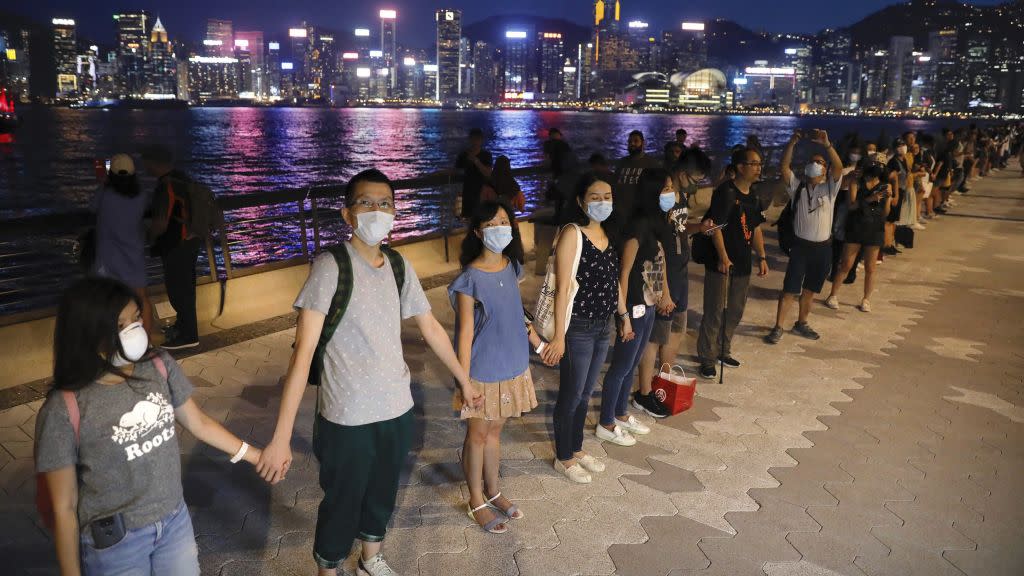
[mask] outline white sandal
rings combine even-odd
[[[496,514],[492,520],[481,525],[481,528],[487,532],[494,534],[503,534],[508,531],[508,527],[503,525],[506,520],[500,514]],[[475,516],[475,513],[486,508],[493,508],[488,501],[480,506],[473,508],[467,502],[467,513],[470,518],[479,524],[479,522]]]
[[[525,514],[513,503],[506,509],[501,508],[494,503],[498,498],[502,497],[502,493],[499,492],[485,502],[504,515],[510,520],[519,520],[525,518]]]

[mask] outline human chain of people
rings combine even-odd
[[[318,254],[293,305],[299,314],[273,435],[265,447],[250,445],[205,413],[192,397],[193,385],[168,351],[196,347],[199,339],[196,317],[196,265],[201,243],[224,222],[211,190],[176,168],[172,153],[158,146],[142,150],[141,165],[158,183],[152,194],[141,193],[133,156],[118,153],[105,168],[94,204],[97,216],[88,275],[67,289],[60,300],[54,334],[53,386],[36,420],[37,508],[55,543],[55,555],[64,576],[122,574],[199,575],[195,533],[183,495],[177,424],[236,463],[245,460],[270,485],[286,479],[292,466],[296,417],[307,386],[317,387],[313,445],[322,492],[310,556],[320,576],[335,574],[357,545],[356,575],[395,575],[382,552],[414,430],[414,401],[401,336],[403,320],[412,320],[426,344],[454,378],[453,416],[466,423],[461,462],[469,496],[464,513],[491,535],[511,532],[531,511],[501,493],[502,430],[507,421],[539,408],[530,365],[531,353],[560,374],[553,415],[554,468],[567,482],[587,484],[607,469],[602,457],[583,450],[591,398],[603,373],[595,439],[628,448],[684,407],[666,399],[692,394],[694,383],[673,373],[687,330],[689,263],[704,265],[704,291],[696,348],[700,377],[709,382],[743,366],[732,340],[744,315],[751,275],[771,275],[766,246],[767,213],[774,199],[786,206],[775,224],[786,261],[775,322],[763,331],[767,345],[788,338],[826,339],[811,326],[811,313],[829,280],[824,306],[839,308],[839,291],[863,269],[864,287],[857,309],[868,314],[880,263],[923,241],[974,181],[1002,169],[1018,154],[1024,167],[1024,123],[945,130],[939,135],[908,132],[890,142],[868,141],[853,133],[836,141],[824,130],[795,131],[782,151],[777,180],[764,177],[765,155],[755,134],[731,150],[727,167],[714,175],[711,159],[680,130],[660,154],[648,154],[644,133],[629,133],[626,154],[614,167],[596,154],[583,168],[562,132],[552,129],[543,149],[552,174],[545,197],[548,221],[559,226],[536,308],[526,309],[521,291],[526,255],[516,216],[524,201],[507,157],[492,158],[480,129],[470,130],[467,147],[454,163],[464,182],[459,209],[467,224],[459,258],[462,270],[446,291],[456,319],[453,335],[436,319],[413,264],[387,244],[397,210],[393,181],[378,169],[363,170],[348,181],[340,214],[353,233],[351,239]],[[160,257],[176,324],[159,335],[145,285],[145,249]],[[710,179],[714,188],[708,210],[695,216],[697,190]],[[654,419],[652,426],[635,417],[641,412]]]

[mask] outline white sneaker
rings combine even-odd
[[[871,312],[871,308],[870,303],[867,299],[864,299],[858,308],[863,312],[867,313]]]
[[[560,472],[573,482],[583,484],[592,483],[592,476],[578,463],[566,468],[563,462],[555,458],[553,465],[554,469]]]
[[[397,572],[390,568],[381,554],[379,553],[368,560],[359,560],[357,574],[359,576],[399,576]]]
[[[834,310],[839,310],[839,302],[836,296],[829,296],[824,302],[827,307]]]
[[[645,435],[650,433],[651,428],[637,420],[634,415],[629,415],[626,421],[619,420],[618,418],[615,418],[615,423],[629,433],[639,435]]]
[[[582,467],[591,472],[599,473],[605,471],[606,465],[596,458],[588,454],[577,460]]]
[[[910,226],[912,229],[921,231],[926,230],[926,226],[918,222],[916,222]]]
[[[620,426],[616,425],[612,431],[608,430],[602,425],[598,424],[595,430],[595,434],[598,439],[611,442],[615,444],[628,447],[636,444],[636,439],[630,434],[622,429]]]

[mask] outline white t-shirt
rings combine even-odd
[[[835,202],[840,190],[842,179],[834,180],[827,176],[823,182],[814,187],[806,186],[793,210],[794,216],[794,230],[797,237],[810,242],[822,242],[828,240],[831,235]],[[791,178],[787,185],[787,192],[792,200],[801,183],[800,179],[791,172]]]

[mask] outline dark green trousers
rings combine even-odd
[[[413,415],[411,410],[395,419],[358,426],[343,426],[330,422],[318,414],[312,448],[320,463],[319,483],[325,494],[319,506],[314,542],[314,557],[318,565],[324,568],[336,568],[347,556],[355,539],[373,542],[382,541],[394,509],[400,474],[411,444]]]

